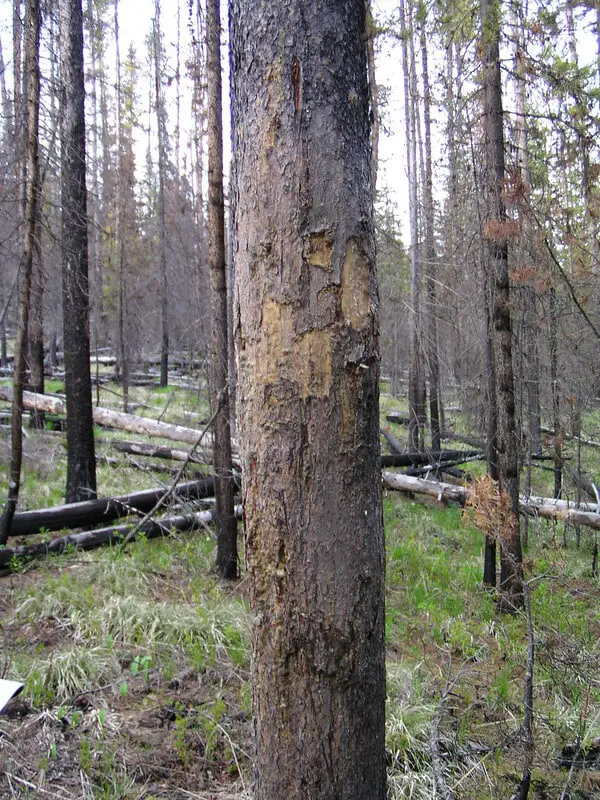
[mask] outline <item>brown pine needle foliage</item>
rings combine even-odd
[[[512,534],[514,520],[511,510],[511,503],[508,493],[499,491],[498,483],[488,476],[475,480],[470,489],[470,494],[466,504],[465,513],[469,514],[472,522],[482,533],[500,542],[507,540]]]

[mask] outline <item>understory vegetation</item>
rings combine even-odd
[[[219,581],[213,570],[215,541],[209,530],[88,552],[74,552],[30,563],[16,561],[0,579],[0,669],[3,677],[25,681],[25,690],[0,717],[0,797],[109,798],[251,798],[253,775],[251,690],[249,680],[249,640],[251,628],[245,578],[234,584]],[[453,797],[474,800],[511,797],[520,779],[526,747],[522,733],[524,681],[528,663],[528,628],[524,614],[498,615],[493,594],[481,587],[483,535],[474,525],[474,511],[389,493],[383,498],[387,546],[387,749],[390,799]],[[600,583],[592,573],[594,533],[530,519],[524,571],[530,588],[535,649],[532,798],[594,798],[600,791],[600,613]],[[26,443],[33,458],[27,460],[23,504],[32,508],[59,502],[65,486],[60,437],[32,432]],[[171,476],[141,471],[121,455],[100,467],[102,495],[169,482]],[[165,421],[181,420],[186,410],[203,415],[202,406],[185,390],[138,390],[137,403],[153,416],[162,407]],[[551,478],[539,469],[535,491],[543,495]],[[587,468],[594,472],[594,452],[589,449]],[[102,430],[97,437],[106,442],[115,434]]]

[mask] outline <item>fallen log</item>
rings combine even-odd
[[[438,462],[431,462],[419,467],[414,466],[409,468],[405,474],[418,477],[433,473],[436,478],[442,472],[463,479],[465,475],[464,471],[453,469],[461,464],[484,460],[486,456],[482,454],[478,454],[467,458],[462,457],[449,460],[442,460]]]
[[[384,471],[382,474],[383,486],[388,489],[405,492],[423,494],[433,497],[439,501],[452,501],[464,505],[469,495],[469,490],[464,487],[443,483],[436,481],[429,481],[421,478],[405,475],[401,473],[393,473]]]
[[[93,421],[98,424],[135,433],[148,435],[186,443],[192,445],[196,445],[200,437],[200,431],[182,426],[158,421],[99,407],[93,407]],[[55,414],[66,415],[66,404],[63,399],[29,392],[23,392],[23,404],[25,408],[49,412]],[[12,387],[0,387],[0,400],[12,402]]]
[[[453,450],[444,450],[425,453],[396,453],[389,455],[381,455],[380,462],[382,467],[406,467],[430,464],[432,469],[437,468],[441,462],[448,462],[452,461],[456,464],[464,463],[476,457],[482,457],[481,451]]]
[[[382,428],[382,434],[384,437],[392,454],[401,453],[403,452],[404,448],[401,442],[394,436],[390,430],[386,428]]]
[[[579,441],[583,445],[594,448],[600,448],[600,442],[590,439],[585,438],[580,436],[575,436],[567,433],[561,430],[561,435],[564,439],[574,441]],[[556,435],[554,430],[546,427],[541,428],[542,433],[548,434],[553,437]]]
[[[191,455],[185,450],[143,442],[131,442],[127,441],[113,440],[110,445],[121,452],[132,455],[137,455],[179,461],[189,461],[193,463],[208,464],[212,462],[212,454],[207,451],[197,450]]]
[[[164,487],[119,496],[111,498],[97,499],[47,508],[15,513],[9,536],[14,537],[39,533],[42,529],[54,531],[66,528],[88,527],[102,523],[106,524],[135,512],[147,513],[165,493]],[[192,500],[214,496],[214,482],[212,476],[200,480],[179,484],[176,489],[176,496],[181,499]]]
[[[37,544],[0,548],[0,568],[9,566],[16,560],[27,560],[52,554],[61,554],[71,548],[82,550],[92,549],[107,544],[118,544],[124,541],[133,529],[132,525],[123,524],[80,533],[70,534]],[[149,520],[141,524],[137,535],[140,535],[147,539],[170,535],[172,531],[185,531],[195,529],[211,523],[214,519],[215,511],[207,510],[191,514],[169,517],[157,521]],[[241,506],[237,506],[235,510],[237,519],[241,518],[242,510]],[[134,535],[129,541],[136,539]]]
[[[479,450],[486,451],[486,442],[475,437],[461,434],[455,432],[449,428],[444,428],[441,434],[441,438],[446,440],[457,441],[471,446],[472,447],[477,447]]]
[[[590,527],[596,530],[600,530],[600,515],[596,504],[588,503],[577,506],[565,501],[533,496],[522,496],[520,502],[520,510],[524,515],[553,520],[560,520]],[[382,472],[383,488],[415,494],[423,494],[433,497],[441,502],[454,501],[464,506],[472,493],[467,488],[434,481],[430,481],[398,473]]]
[[[390,412],[386,414],[386,420],[393,423],[405,426],[409,425],[410,421],[409,417],[398,412]]]

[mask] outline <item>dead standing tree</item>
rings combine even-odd
[[[239,401],[245,475],[245,522],[253,627],[253,684],[257,745],[256,799],[381,800],[385,797],[384,728],[384,558],[379,469],[377,292],[375,279],[364,0],[297,0],[277,1],[231,0],[232,94],[236,188],[235,208],[236,340],[239,368]]]
[[[87,210],[84,100],[83,45],[83,16],[81,0],[60,0],[61,137],[63,282],[63,312],[65,379],[67,414],[67,472],[66,501],[73,502],[90,499],[96,496],[96,472],[90,368],[89,307]]]
[[[25,224],[22,255],[20,265],[20,277],[19,300],[14,362],[14,375],[11,420],[11,454],[8,497],[0,522],[0,544],[6,544],[18,500],[21,477],[23,397],[25,370],[26,343],[29,313],[36,225],[39,200],[39,146],[38,142],[40,85],[39,54],[41,15],[38,0],[27,0],[25,22],[25,68],[27,88],[27,167],[25,183]]]
[[[519,525],[519,473],[513,367],[512,362],[512,330],[510,306],[510,286],[508,262],[508,241],[511,229],[502,195],[505,175],[502,95],[499,50],[500,15],[501,5],[499,0],[481,0],[480,5],[482,70],[484,93],[483,124],[485,167],[484,187],[487,195],[487,216],[482,234],[487,243],[487,266],[491,276],[491,315],[496,407],[496,430],[493,438],[496,448],[499,493],[508,495],[511,509],[510,523],[506,525],[501,542],[501,569],[500,586],[502,607],[512,608],[523,603],[522,576],[522,558]]]
[[[207,29],[208,135],[208,223],[210,278],[212,315],[211,397],[215,419],[213,425],[213,464],[215,480],[217,543],[216,569],[224,578],[233,579],[238,575],[237,540],[237,523],[234,510],[234,477],[232,467],[229,390],[228,385],[229,335],[227,308],[227,283],[226,279],[223,168],[221,65],[220,50],[220,0],[207,0]]]

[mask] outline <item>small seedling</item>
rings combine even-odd
[[[148,682],[149,676],[149,671],[152,665],[152,661],[151,656],[146,654],[142,656],[135,656],[130,665],[130,670],[133,676],[141,673],[143,676],[145,681]]]

